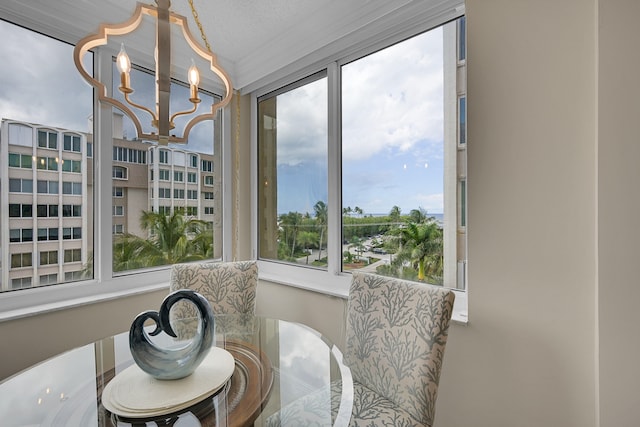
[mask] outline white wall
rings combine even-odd
[[[598,162],[598,225],[599,235],[598,266],[600,409],[601,426],[640,426],[640,334],[637,315],[640,298],[640,265],[639,254],[640,230],[638,223],[640,208],[640,139],[639,135],[640,111],[638,104],[640,97],[640,50],[638,46],[640,31],[638,20],[640,16],[640,2],[636,0],[600,0],[599,5],[599,37]]]

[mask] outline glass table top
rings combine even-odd
[[[0,383],[0,417],[2,426],[95,426],[162,425],[188,426],[245,425],[265,426],[282,425],[280,415],[283,408],[293,406],[303,398],[314,397],[314,422],[329,426],[348,426],[352,404],[352,383],[349,369],[342,364],[342,355],[336,347],[317,332],[301,324],[268,318],[224,315],[216,317],[216,346],[227,349],[236,359],[236,369],[228,385],[220,391],[194,407],[155,419],[137,420],[121,418],[104,409],[100,401],[102,388],[116,375],[134,363],[129,350],[128,331],[61,354],[32,367]]]

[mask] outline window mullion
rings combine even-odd
[[[342,272],[342,239],[341,226],[342,207],[341,184],[342,180],[341,137],[341,80],[340,69],[337,63],[333,62],[327,66],[328,86],[328,213],[327,223],[328,247],[328,271],[336,275]]]
[[[97,98],[96,89],[94,89],[94,127],[93,131],[94,137],[94,179],[96,191],[94,195],[96,207],[94,215],[95,226],[94,261],[94,278],[100,281],[109,280],[113,277],[112,219],[111,213],[112,179],[112,165],[113,161],[112,144],[113,139],[112,130],[112,118],[113,114],[112,107],[106,103],[100,103]],[[98,80],[102,82],[108,87],[112,87],[112,55],[107,49],[97,48],[94,56],[95,60],[94,69]]]

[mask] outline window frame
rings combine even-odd
[[[391,34],[386,34],[373,37],[369,45],[349,49],[341,55],[337,55],[318,62],[303,69],[258,88],[252,92],[251,107],[251,175],[252,195],[251,224],[252,252],[258,260],[261,278],[277,283],[339,297],[347,298],[352,275],[342,271],[341,247],[341,225],[342,221],[341,202],[342,163],[341,154],[341,121],[342,117],[341,104],[341,67],[347,64],[456,19],[464,15],[464,5],[461,4],[447,12],[418,23],[410,23]],[[328,262],[327,269],[323,270],[271,260],[259,259],[258,212],[258,99],[271,93],[283,90],[295,83],[325,70],[328,78],[328,122],[329,148],[327,218],[327,244]],[[450,288],[457,295],[453,318],[457,321],[467,322],[467,295],[465,290]]]
[[[87,146],[87,157],[93,158],[94,165],[99,163],[101,168],[94,168],[93,186],[94,260],[94,277],[50,286],[22,289],[18,292],[0,292],[0,321],[14,319],[49,311],[63,309],[90,302],[96,302],[168,288],[170,265],[115,275],[112,268],[112,234],[113,219],[111,215],[113,177],[112,165],[126,167],[113,161],[113,112],[111,106],[99,104],[94,89],[93,110],[93,137],[90,153]],[[224,188],[222,205],[223,211],[221,235],[222,260],[231,261],[232,236],[230,231],[231,219],[231,189],[232,171],[227,167],[223,167],[221,172]],[[93,50],[93,62],[94,76],[110,88],[112,80],[113,59],[117,53],[116,47],[101,46]],[[231,151],[223,141],[231,141],[231,107],[227,106],[219,112],[219,133],[221,140],[218,147],[221,164],[231,165]],[[33,205],[16,204],[15,208],[21,212],[16,218],[32,218],[35,212],[28,216],[23,214]],[[54,38],[45,26],[35,24],[29,30]],[[58,133],[55,150],[63,150],[64,138]],[[219,90],[214,87],[206,87],[201,88],[219,96]],[[36,134],[36,150],[54,150],[48,147],[38,147]],[[42,127],[34,130],[53,132],[48,128]],[[68,40],[58,41],[74,44],[71,35]],[[34,261],[39,254],[29,253]],[[144,164],[152,163],[146,155]],[[82,255],[86,260],[87,254],[83,249]],[[11,124],[6,128],[9,133]]]

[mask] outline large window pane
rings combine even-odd
[[[457,61],[456,22],[432,30],[348,64],[342,67],[342,208],[343,270],[363,269],[381,274],[453,287],[458,287],[456,268],[465,261],[465,246],[457,231],[465,225],[466,210],[456,208],[457,194],[462,193],[466,198],[466,186],[460,187],[456,178],[466,175],[465,128],[465,104],[458,101],[467,99],[458,93]]]
[[[222,219],[221,114],[213,121],[203,121],[192,128],[187,144],[171,144],[161,147],[157,143],[138,139],[133,122],[119,110],[114,110],[113,161],[112,175],[116,179],[112,189],[113,235],[113,271],[116,276],[137,270],[169,265],[181,262],[218,259],[222,258]],[[144,69],[134,68],[130,74],[137,102],[153,107],[155,101],[154,88],[154,76]],[[171,113],[190,109],[188,87],[174,80],[171,86]],[[201,114],[217,100],[211,93],[200,90],[199,95],[201,101],[196,114]],[[187,158],[212,165],[208,171],[190,169]],[[180,134],[191,115],[177,117],[175,133]],[[215,193],[218,197],[206,200],[199,195],[205,190],[202,185],[206,181],[213,185],[206,190]],[[142,114],[143,132],[155,131],[149,126],[150,121]],[[114,92],[119,99],[124,102],[118,89],[120,78],[114,78]],[[195,179],[185,182],[184,177],[188,168]],[[207,207],[217,214],[206,216],[202,214]],[[113,69],[116,77],[117,71],[114,64]]]
[[[259,154],[258,177],[259,256],[263,259],[279,260],[294,263],[325,268],[327,264],[327,173],[328,168],[327,105],[327,77],[321,74],[292,86],[281,93],[268,95],[259,100],[258,109],[259,122],[258,147]]]
[[[82,149],[92,137],[87,120],[92,114],[93,100],[92,90],[80,76],[73,63],[72,46],[0,20],[0,56],[12,59],[5,62],[0,78],[0,102],[3,106],[1,119],[0,158],[9,160],[11,168],[0,168],[1,191],[7,192],[8,205],[0,215],[8,215],[8,228],[0,231],[1,261],[0,290],[5,291],[55,284],[51,270],[55,265],[65,271],[76,271],[76,278],[89,279],[93,277],[92,265],[86,255],[73,266],[61,265],[65,261],[52,250],[50,240],[57,241],[59,228],[76,227],[78,235],[82,236],[83,255],[93,252],[93,175],[85,172],[71,187],[70,196],[58,193],[61,177],[58,166],[65,163],[80,168],[87,163],[86,150]],[[69,219],[57,216],[58,205],[67,203],[67,197],[73,197],[73,203],[81,206],[82,216],[74,219],[73,226],[68,223]],[[32,262],[32,253],[26,253],[23,242],[34,242],[34,254],[45,254],[40,258],[45,262]],[[87,55],[86,69],[91,70],[91,55]],[[62,241],[59,248],[66,250],[68,242]],[[24,227],[24,218],[30,218],[28,229]],[[17,229],[21,229],[20,239],[15,239]],[[66,133],[73,136],[67,145]]]

